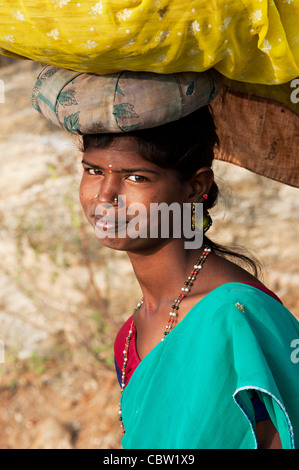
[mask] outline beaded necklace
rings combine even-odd
[[[208,246],[204,246],[203,251],[201,256],[193,267],[188,278],[184,283],[184,287],[182,287],[176,298],[171,306],[171,310],[169,316],[162,339],[160,340],[163,341],[170,332],[174,325],[175,320],[178,314],[179,307],[181,302],[187,295],[190,291],[192,287],[197,275],[202,268],[205,261],[212,249]],[[126,369],[127,365],[130,341],[135,327],[134,319],[132,321],[127,338],[126,339],[125,345],[123,353],[124,355],[123,360],[121,388],[121,394],[123,393],[126,383]],[[121,406],[121,401],[119,404],[119,418],[121,429],[123,434],[125,433],[125,429],[123,424]],[[134,312],[140,309],[143,303],[143,297],[134,310]]]

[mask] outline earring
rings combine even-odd
[[[97,199],[99,196],[99,194],[96,194],[94,197],[94,199]]]
[[[204,234],[211,226],[212,224],[212,219],[208,211],[209,210],[204,210],[203,215],[202,222],[202,226],[200,227],[203,231]],[[196,210],[196,206],[194,202],[192,203],[191,212],[192,217],[191,220],[191,226],[193,232],[195,230]]]
[[[195,207],[196,207],[194,202],[192,202],[191,213],[191,228],[193,232],[195,229],[195,211],[196,211]]]

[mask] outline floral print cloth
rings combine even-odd
[[[202,72],[213,67],[228,78],[252,83],[275,84],[288,82],[299,75],[299,0],[189,0],[100,0],[42,0],[38,1],[0,0],[0,52],[9,56],[22,57],[76,71],[106,74],[124,70],[153,72],[162,74],[186,71]]]
[[[217,92],[218,74],[208,71],[201,73],[190,72],[174,74],[157,74],[145,72],[124,72],[106,75],[87,74],[47,65],[43,69],[39,75],[32,91],[31,98],[34,108],[53,123],[73,133],[80,134],[87,134],[111,132],[129,132],[134,130],[155,127],[163,123],[174,121],[211,102]]]

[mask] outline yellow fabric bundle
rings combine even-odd
[[[246,82],[268,84],[286,83],[299,75],[299,0],[99,0],[42,0],[38,1],[2,0],[0,4],[0,50],[2,54],[26,58],[72,70],[102,74],[115,73],[123,70],[156,72],[161,74],[187,71],[204,71],[213,67],[228,78]]]

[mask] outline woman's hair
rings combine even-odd
[[[141,157],[163,168],[176,169],[181,180],[188,180],[199,169],[205,167],[211,167],[214,159],[214,149],[220,144],[217,134],[212,113],[207,105],[181,119],[153,128],[132,131],[126,134],[113,133],[105,134],[86,134],[82,136],[79,150],[84,153],[89,149],[98,148],[104,149],[119,145],[123,148],[124,141],[135,149]],[[235,259],[251,268],[256,277],[261,267],[258,261],[243,253],[234,251],[216,243],[204,236],[204,243],[209,244],[216,253],[227,258]],[[217,184],[213,182],[209,192],[209,196],[203,203],[204,210],[211,209],[217,202],[219,190]]]

